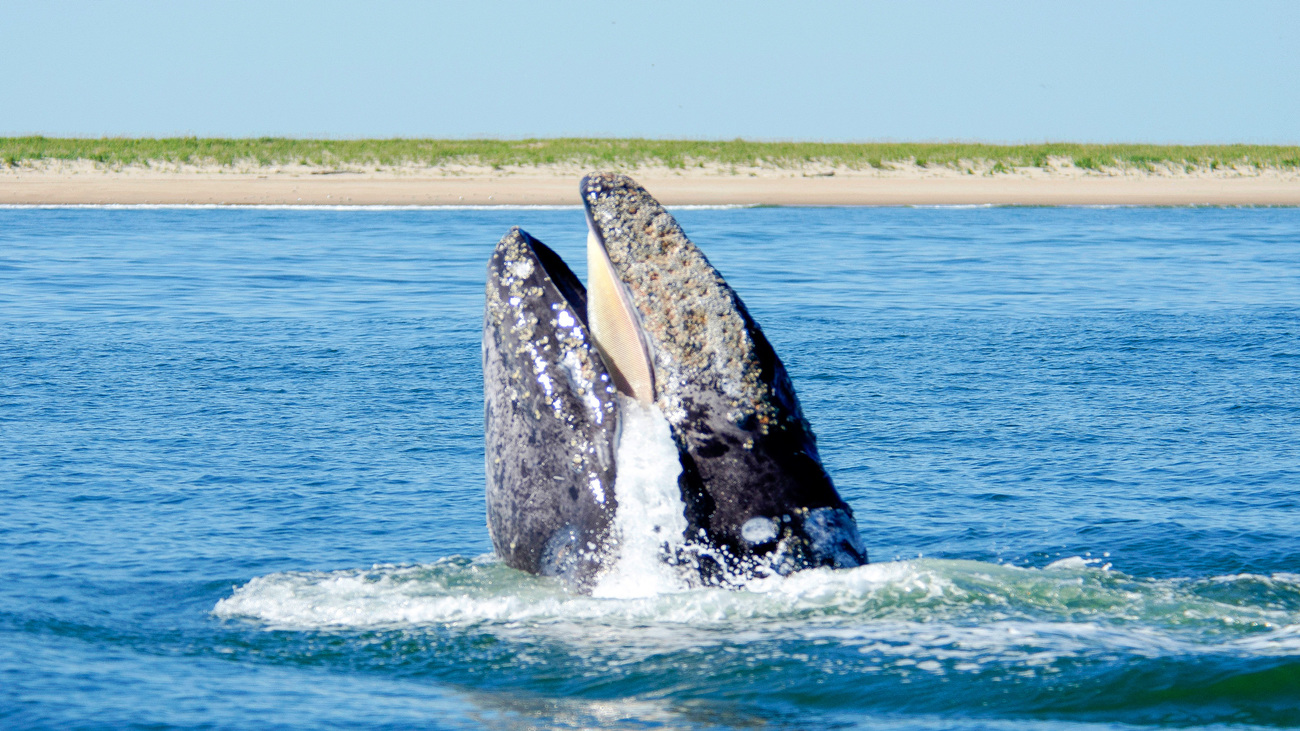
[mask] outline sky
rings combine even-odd
[[[1300,144],[1300,1],[1073,2],[706,2],[339,2],[76,2],[5,0],[0,25],[0,135],[93,136],[217,136],[515,138],[571,136],[836,141],[1131,142]]]

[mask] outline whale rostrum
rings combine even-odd
[[[588,220],[588,289],[554,252],[516,227],[500,241],[489,263],[483,340],[488,524],[495,549],[507,565],[530,572],[561,577],[579,591],[587,591],[616,555],[613,536],[620,394],[660,411],[667,420],[682,465],[678,482],[687,525],[675,554],[664,556],[700,584],[729,585],[753,576],[820,566],[848,568],[868,561],[851,509],[839,496],[821,463],[812,429],[803,414],[785,368],[743,303],[668,212],[647,192],[627,176],[601,172],[583,178],[580,189]]]

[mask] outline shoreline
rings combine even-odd
[[[899,165],[888,171],[845,169],[804,171],[775,168],[707,169],[634,168],[625,170],[667,205],[891,206],[920,205],[983,205],[1300,206],[1300,172],[1284,170],[1176,173],[1129,170],[1018,169],[1007,172],[977,174],[951,169]],[[367,172],[304,166],[258,169],[198,168],[165,170],[153,168],[102,169],[88,163],[0,169],[0,205],[285,205],[406,206],[579,205],[578,182],[587,169],[571,165],[533,166],[499,170],[462,167],[395,167]]]

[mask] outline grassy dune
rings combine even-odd
[[[1191,170],[1230,167],[1300,169],[1300,147],[1245,145],[1155,145],[1133,144],[1097,145],[1058,143],[1027,145],[997,145],[950,143],[840,143],[603,139],[463,140],[403,139],[322,140],[279,138],[76,138],[0,137],[0,165],[14,166],[45,161],[89,161],[108,167],[162,163],[229,166],[234,164],[340,166],[369,166],[470,164],[497,167],[572,163],[589,167],[662,166],[680,168],[708,165],[795,168],[812,163],[858,169],[879,168],[892,163],[950,166],[980,165],[998,170],[1020,167],[1044,167],[1051,161],[1070,161],[1077,167],[1092,169],[1115,167],[1145,169],[1174,166]]]

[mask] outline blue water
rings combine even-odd
[[[701,590],[634,600],[582,598],[493,562],[484,521],[480,349],[483,270],[493,244],[516,223],[556,249],[583,275],[585,226],[581,210],[135,210],[4,208],[0,223],[0,728],[149,727],[273,728],[794,727],[1066,729],[1142,725],[1300,726],[1300,209],[681,209],[677,217],[741,295],[788,366],[833,478],[853,508],[875,565],[844,572],[818,570],[732,592]]]

